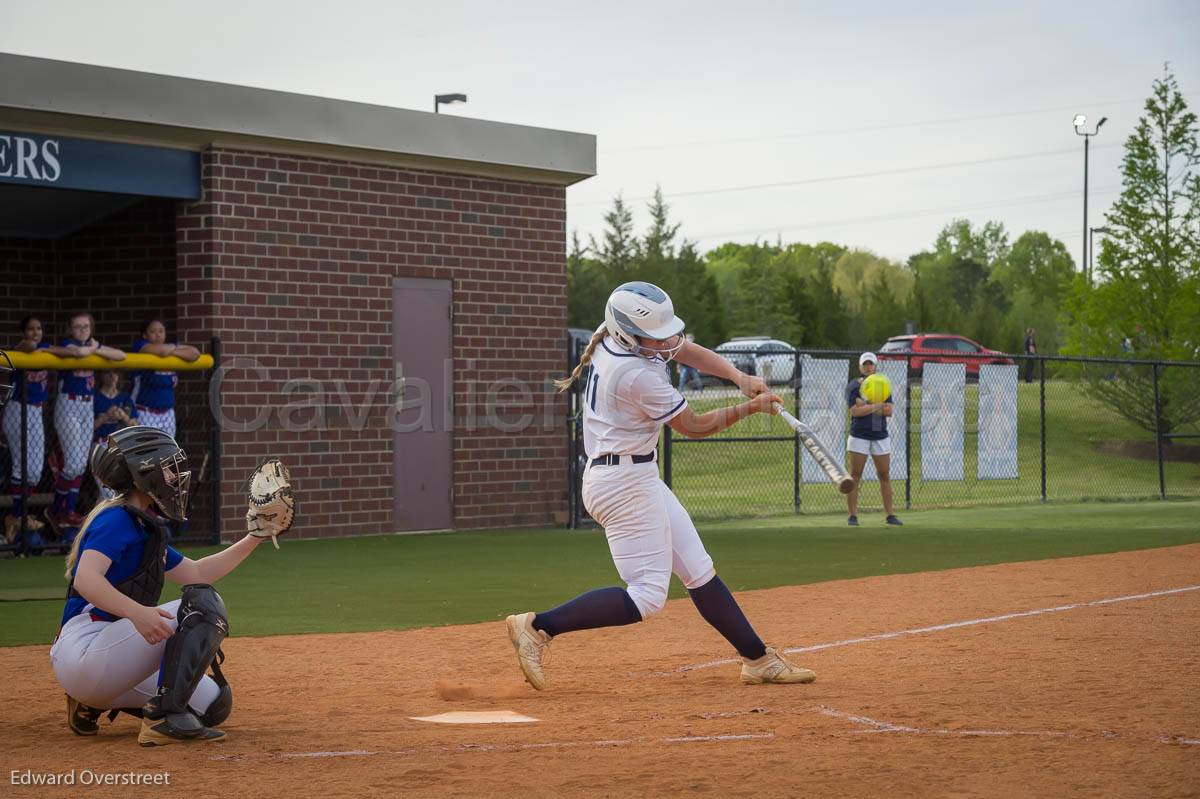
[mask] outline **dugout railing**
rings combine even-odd
[[[0,452],[0,517],[5,523],[0,541],[0,557],[62,553],[68,549],[75,534],[70,525],[51,524],[46,515],[53,507],[60,476],[65,477],[69,451],[77,464],[79,451],[90,453],[96,442],[94,425],[86,442],[80,427],[56,423],[57,404],[65,399],[59,396],[59,373],[77,371],[118,372],[121,393],[128,393],[133,371],[171,372],[179,376],[175,391],[175,437],[187,454],[192,474],[187,522],[171,524],[173,544],[217,544],[221,536],[221,431],[218,392],[212,391],[211,380],[221,362],[221,341],[214,336],[197,361],[139,353],[127,353],[124,361],[109,361],[93,355],[85,358],[59,357],[42,352],[6,351],[17,370],[13,396],[5,410],[6,422]],[[99,500],[101,490],[86,465],[79,481],[76,511],[82,517]],[[45,371],[50,395],[39,405],[29,403],[30,375]],[[19,513],[12,513],[17,489],[24,498]],[[39,448],[34,440],[39,420],[43,445]],[[60,429],[71,439],[62,440]]]
[[[1120,358],[891,352],[881,354],[883,369],[897,379],[895,405],[903,412],[888,425],[893,448],[891,477],[896,510],[1053,502],[1200,497],[1200,362],[1155,361]],[[759,414],[709,439],[686,439],[665,427],[659,448],[660,474],[696,519],[846,512],[845,499],[824,480],[790,428],[774,417]],[[744,351],[722,348],[743,370],[761,372],[791,412],[808,423],[826,421],[827,445],[844,454],[849,416],[844,394],[864,350],[764,349],[750,345]],[[591,524],[579,493],[586,462],[582,441],[581,394],[571,391],[568,430],[569,527]],[[741,400],[734,386],[704,375],[701,386],[684,387],[684,395],[697,413]],[[869,464],[860,492],[860,515],[882,511],[879,485]],[[568,343],[569,363],[576,364],[585,342]],[[960,383],[944,385],[947,374],[961,369]],[[934,364],[935,383],[928,383],[926,365]],[[678,385],[678,369],[672,364],[671,379]]]

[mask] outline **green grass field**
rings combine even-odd
[[[1051,502],[1096,501],[1159,497],[1157,460],[1123,457],[1111,448],[1134,441],[1151,447],[1155,437],[1119,416],[1113,409],[1089,398],[1084,384],[1072,381],[1046,382],[1047,498]],[[791,432],[781,420],[758,415],[712,438],[701,442],[682,441],[675,435],[672,446],[673,489],[696,519],[721,519],[794,513],[794,442],[747,442],[730,440],[747,436],[787,436]],[[1018,480],[978,480],[976,474],[978,387],[970,383],[965,391],[964,481],[937,482],[920,480],[920,386],[913,385],[911,412],[911,501],[914,508],[1023,504],[1041,501],[1040,397],[1038,384],[1020,383],[1018,391]],[[1200,498],[1200,463],[1166,462],[1165,475],[1168,497]],[[845,512],[844,499],[823,484],[801,484],[800,507],[802,513]],[[689,394],[692,407],[698,412],[737,401],[732,397],[715,398]],[[878,486],[866,483],[861,500],[865,509],[881,509]],[[904,482],[893,477],[898,508],[904,509]],[[794,398],[789,389],[785,397],[794,410]]]
[[[281,552],[264,546],[218,586],[231,610],[233,635],[384,630],[488,621],[516,611],[547,608],[592,587],[618,583],[602,534],[598,531],[522,530],[311,541],[284,541]],[[878,517],[864,517],[864,527],[847,528],[839,517],[794,516],[702,525],[701,531],[724,579],[735,591],[869,576],[1124,551],[1200,542],[1200,501],[1093,504],[918,511],[905,514],[905,528],[886,527]],[[50,643],[56,631],[64,592],[61,556],[0,561],[0,646]],[[213,550],[198,548],[185,550],[193,558]],[[671,596],[685,596],[676,581]]]

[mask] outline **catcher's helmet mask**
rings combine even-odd
[[[119,493],[136,488],[150,495],[158,509],[169,518],[178,521],[186,521],[186,512],[189,496],[191,472],[187,468],[187,457],[175,440],[161,430],[144,426],[133,426],[116,431],[110,436],[106,447],[96,447],[92,459],[92,472],[100,482]]]
[[[13,395],[16,382],[17,373],[12,364],[11,360],[5,351],[0,350],[0,410],[4,407]]]

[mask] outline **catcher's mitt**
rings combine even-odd
[[[271,538],[275,548],[279,548],[277,536],[287,532],[294,522],[296,501],[288,470],[278,459],[272,458],[261,463],[251,475],[248,482],[249,506],[246,516],[248,534],[261,538]]]

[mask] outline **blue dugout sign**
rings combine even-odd
[[[200,154],[192,151],[56,136],[0,131],[0,183],[195,200],[201,197],[200,172]]]

